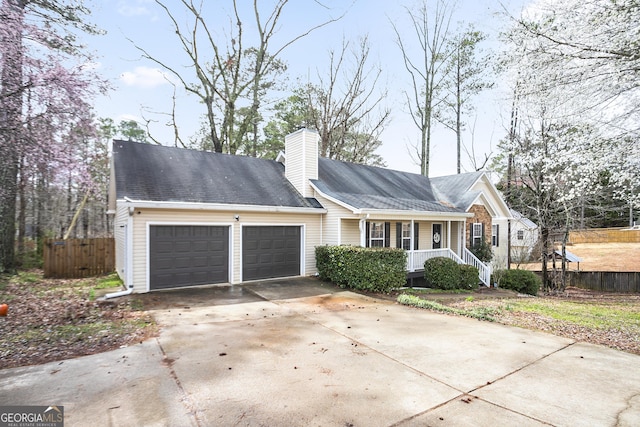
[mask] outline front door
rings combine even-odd
[[[432,224],[432,249],[440,249],[442,246],[442,224]]]

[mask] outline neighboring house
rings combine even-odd
[[[538,226],[533,222],[516,210],[511,209],[510,211],[512,216],[511,227],[511,258],[512,262],[518,264],[530,261],[533,250],[539,239],[538,230]]]
[[[489,284],[490,269],[476,261],[466,247],[482,234],[493,241],[496,251],[507,247],[505,227],[510,214],[496,189],[483,172],[430,179],[421,175],[338,161],[318,157],[318,133],[303,128],[285,138],[285,150],[276,161],[114,140],[109,206],[115,217],[116,269],[130,291],[145,292],[158,289],[216,283],[239,283],[253,280],[315,274],[315,246],[347,244],[374,247],[402,247],[408,251],[408,272],[420,270],[426,258],[437,256],[447,256],[480,266],[482,282]]]

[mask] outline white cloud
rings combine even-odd
[[[151,2],[148,0],[140,0],[132,1],[128,0],[126,1],[119,1],[117,7],[117,12],[122,15],[126,17],[146,16],[150,16],[154,15],[150,9],[145,5]]]
[[[135,86],[143,88],[152,88],[170,83],[169,77],[161,70],[157,68],[152,68],[141,66],[138,67],[135,67],[133,71],[126,71],[120,75],[120,79],[126,86]]]

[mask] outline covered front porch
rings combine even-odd
[[[467,264],[475,266],[479,272],[479,282],[486,286],[490,286],[491,268],[476,257],[465,247],[466,219],[469,215],[465,214],[454,216],[433,216],[418,218],[412,216],[398,215],[391,216],[370,214],[356,221],[349,219],[343,218],[341,229],[341,244],[352,244],[367,247],[388,247],[405,249],[407,253],[407,271],[408,277],[418,277],[424,269],[424,262],[428,259],[436,257],[448,257],[461,264]]]

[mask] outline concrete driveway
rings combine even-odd
[[[0,405],[64,405],[66,426],[209,426],[218,425],[265,426],[295,425],[308,426],[635,426],[640,425],[640,357],[547,334],[474,320],[431,313],[339,290],[312,279],[291,279],[235,287],[207,288],[148,295],[157,300],[154,314],[162,328],[159,337],[128,348],[96,355],[31,367],[0,370]]]

